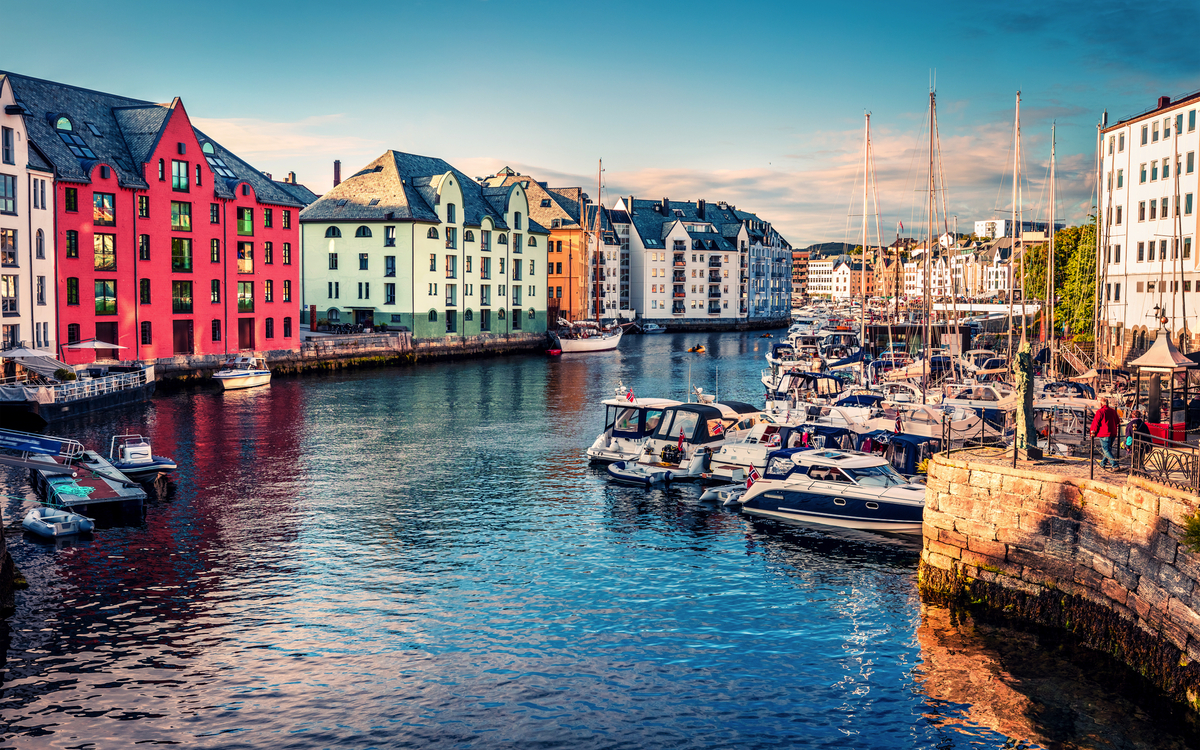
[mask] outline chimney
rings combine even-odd
[[[664,216],[669,215],[670,210],[669,201],[665,196],[662,200],[662,212]]]
[[[294,171],[289,172],[285,181],[291,184],[296,184],[296,175]]]
[[[271,173],[263,171],[265,172],[261,173],[266,177],[267,180],[273,180],[273,177]]]
[[[1168,96],[1160,96],[1158,100],[1158,109],[1163,109],[1171,104],[1171,98]]]
[[[698,216],[701,220],[705,220],[705,209],[706,203],[704,199],[699,199],[697,202],[697,212]]]
[[[340,160],[335,160],[333,168],[333,186],[335,187],[339,185],[341,181],[341,164]]]

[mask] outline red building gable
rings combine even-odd
[[[298,211],[305,205],[287,189],[246,164],[193,127],[181,101],[158,105],[11,75],[30,127],[30,138],[47,149],[56,169],[58,328],[60,342],[99,340],[125,347],[108,355],[120,359],[150,360],[178,355],[224,355],[243,350],[298,349],[299,249]],[[92,360],[92,351],[61,349],[62,359],[70,364]]]

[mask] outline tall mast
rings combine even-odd
[[[1045,309],[1042,316],[1044,326],[1048,335],[1044,339],[1050,347],[1050,365],[1052,378],[1056,371],[1054,345],[1054,301],[1055,253],[1056,153],[1056,126],[1052,122],[1052,136],[1050,166],[1049,241],[1047,248],[1047,256]]]
[[[936,196],[934,158],[936,119],[936,92],[930,89],[929,156],[929,198],[927,239],[924,260],[923,304],[925,312],[924,353],[922,360],[922,404],[927,403],[926,391],[931,370],[932,337],[932,313],[931,256],[933,251],[936,220]]]
[[[1007,353],[1010,363],[1014,354],[1013,343],[1013,327],[1014,319],[1013,306],[1016,283],[1017,249],[1017,211],[1019,172],[1019,113],[1020,93],[1018,90],[1016,98],[1017,103],[1014,124],[1014,163],[1012,193],[1010,255],[1008,271],[1009,275],[1008,308],[1009,329],[1007,339]]]
[[[1016,201],[1014,205],[1015,219],[1015,231],[1023,236],[1022,209],[1023,194],[1020,179],[1021,147],[1020,130],[1020,94],[1018,90],[1016,105],[1016,137],[1015,160],[1016,169],[1015,174],[1015,191]],[[1019,274],[1021,293],[1021,344],[1027,343],[1026,312],[1025,275],[1025,255],[1023,251],[1023,243],[1014,236],[1015,246],[1022,248],[1019,267]]]
[[[600,279],[600,215],[601,197],[600,193],[602,180],[602,160],[598,160],[598,174],[596,208],[596,216],[593,234],[593,241],[595,249],[595,299],[596,321],[598,325],[601,320],[601,291],[602,285]],[[629,210],[632,216],[632,206],[628,206]],[[586,214],[584,220],[586,224]]]
[[[868,239],[868,220],[867,215],[868,201],[870,139],[870,112],[865,113],[864,165],[863,200],[862,234],[863,240],[863,249],[861,261],[861,282],[862,306],[860,310],[860,347],[867,347],[867,340],[865,326],[865,312],[867,303],[866,284],[866,274]]]

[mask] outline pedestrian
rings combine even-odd
[[[1125,431],[1125,444],[1127,449],[1131,450],[1135,440],[1149,440],[1151,434],[1148,426],[1142,417],[1141,411],[1135,409],[1132,413],[1132,418],[1127,425]],[[1144,435],[1144,438],[1135,437],[1139,434]]]
[[[1119,415],[1111,404],[1112,399],[1105,398],[1102,402],[1102,407],[1096,413],[1091,424],[1091,433],[1100,439],[1102,458],[1102,469],[1117,469],[1117,463],[1112,453],[1113,440],[1118,437]]]

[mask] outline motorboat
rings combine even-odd
[[[704,353],[706,350],[704,345],[696,345],[691,347],[686,350],[691,353]]]
[[[1002,430],[988,423],[974,410],[956,406],[885,402],[865,420],[867,431],[888,431],[919,436],[925,438],[937,438],[948,437],[951,443],[995,442],[1003,437]]]
[[[748,514],[798,522],[857,529],[913,533],[921,532],[926,487],[906,479],[883,457],[857,451],[795,448],[777,451],[771,454],[761,478],[739,495],[726,498],[740,504],[742,511]]]
[[[681,403],[672,399],[636,398],[631,391],[618,384],[616,397],[602,401],[606,409],[604,429],[587,450],[588,459],[595,462],[607,462],[635,460],[641,453],[643,445],[648,437],[655,432],[666,408]]]
[[[603,328],[595,321],[578,321],[572,322],[558,319],[559,330],[551,334],[554,342],[554,348],[560,349],[564,354],[571,353],[609,351],[617,348],[624,332],[623,328],[619,326]]]
[[[802,358],[799,352],[789,343],[777,343],[772,346],[770,351],[765,356],[766,361],[773,367],[787,367],[802,365]]]
[[[714,452],[710,461],[710,469],[702,478],[712,481],[743,482],[754,471],[761,473],[765,470],[768,457],[777,450],[797,447],[838,448],[853,449],[857,447],[859,440],[857,435],[848,428],[811,422],[800,424],[780,424],[763,422],[759,424],[739,440],[728,442]]]
[[[668,330],[665,326],[655,323],[647,323],[641,326],[642,333],[647,335],[664,333]]]
[[[92,531],[95,527],[94,520],[78,513],[47,507],[38,507],[30,510],[24,517],[21,526],[32,533],[45,538],[58,538]]]
[[[172,458],[153,455],[149,441],[139,434],[114,435],[110,444],[109,463],[123,474],[131,478],[136,478],[147,475],[174,471],[178,466]]]
[[[658,423],[657,429],[647,438],[637,459],[612,462],[606,468],[610,478],[620,483],[646,486],[664,482],[700,479],[708,469],[712,454],[726,442],[740,440],[760,422],[775,422],[771,416],[748,404],[732,401],[717,403],[713,398],[702,394],[700,403],[685,403],[667,407]]]
[[[242,355],[227,360],[221,369],[212,376],[226,390],[242,389],[269,384],[271,377],[271,372],[267,366],[264,358]]]

